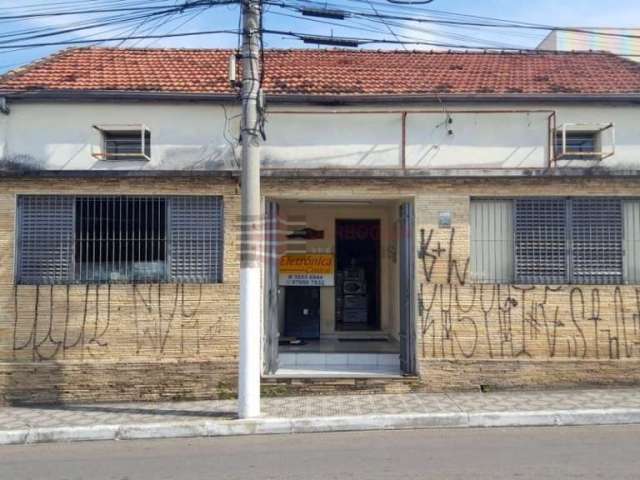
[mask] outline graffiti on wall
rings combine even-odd
[[[470,259],[467,257],[463,263],[454,258],[454,244],[456,231],[454,227],[448,229],[449,235],[446,248],[443,246],[441,241],[434,241],[434,229],[431,229],[427,236],[424,229],[421,230],[420,249],[419,247],[418,256],[422,263],[423,274],[426,282],[431,282],[433,277],[434,269],[439,262],[446,262],[446,283],[449,284],[456,282],[462,286],[466,283],[469,270]]]
[[[456,229],[450,228],[446,242],[436,240],[434,230],[427,233],[422,230],[418,256],[421,266],[418,302],[419,332],[422,356],[434,358],[539,359],[567,358],[580,359],[618,359],[640,357],[640,287],[626,286],[527,285],[474,284],[469,281],[469,258],[462,260],[454,256]]]
[[[215,338],[220,334],[222,317],[203,311],[203,285],[164,284],[146,284],[125,286],[99,285],[70,286],[66,285],[44,285],[29,287],[15,286],[13,295],[14,313],[12,349],[14,360],[23,354],[35,361],[94,358],[107,355],[130,356],[198,355],[204,347],[210,348]]]

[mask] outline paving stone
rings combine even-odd
[[[617,389],[593,389],[549,391],[473,393],[424,394],[418,393],[398,394],[317,396],[264,398],[262,402],[263,415],[269,417],[293,418],[378,415],[385,414],[422,414],[467,412],[471,413],[530,412],[549,410],[565,410],[626,408],[640,409],[640,388]],[[31,427],[47,427],[107,425],[128,425],[171,422],[184,422],[232,419],[236,418],[236,402],[232,400],[214,401],[138,403],[115,403],[6,407],[0,408],[0,431],[15,430]]]

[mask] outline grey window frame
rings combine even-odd
[[[172,283],[223,283],[224,245],[225,241],[224,200],[221,196],[93,195],[16,195],[15,248],[14,274],[16,284],[93,284]],[[118,199],[162,199],[166,202],[165,213],[164,274],[150,279],[134,279],[131,274],[122,279],[84,278],[76,270],[76,247],[79,241],[76,211],[77,199],[83,198]],[[169,223],[171,212],[175,215],[181,208],[188,220],[181,224],[189,241],[180,243],[172,234],[172,228]],[[32,244],[51,238],[52,245],[47,245],[42,268],[38,276],[36,267],[30,267],[40,250]],[[173,266],[171,256],[176,247],[182,250],[183,262]],[[49,213],[45,207],[59,204],[65,205],[65,211]],[[207,256],[208,270],[202,267],[193,257],[199,255]],[[29,218],[25,216],[29,208],[35,218]],[[26,225],[27,220],[34,225]],[[54,272],[47,275],[41,272]]]

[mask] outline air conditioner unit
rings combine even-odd
[[[613,123],[563,123],[554,130],[553,147],[553,160],[596,160],[600,161],[615,154],[615,131]]]

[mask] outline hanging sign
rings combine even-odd
[[[279,265],[279,285],[284,286],[334,286],[334,258],[333,254],[288,254],[281,257]]]

